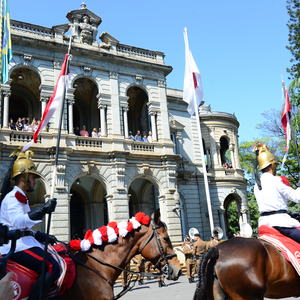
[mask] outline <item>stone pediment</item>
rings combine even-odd
[[[82,21],[84,16],[88,16],[91,23],[97,26],[98,26],[101,24],[102,20],[101,18],[88,9],[87,9],[85,4],[84,3],[80,6],[83,8],[79,9],[70,11],[67,15],[68,20],[73,23],[73,20],[80,21],[78,22]]]
[[[118,44],[119,42],[119,40],[118,40],[108,33],[107,32],[103,32],[100,36],[100,39],[103,43],[108,44]]]

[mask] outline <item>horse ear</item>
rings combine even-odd
[[[151,218],[154,224],[156,225],[160,224],[161,220],[160,219],[160,209],[158,209],[153,213],[152,214]]]

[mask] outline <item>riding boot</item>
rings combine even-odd
[[[53,278],[52,278],[51,274],[47,273],[43,276],[41,275],[33,285],[32,288],[30,295],[28,299],[29,300],[36,300],[45,299],[50,288],[53,282]],[[41,287],[43,286],[43,291],[41,291]]]
[[[193,279],[192,278],[188,278],[188,282],[191,283],[193,282]]]
[[[159,286],[160,288],[166,286],[165,282],[163,280],[159,280]]]

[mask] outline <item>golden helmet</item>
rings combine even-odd
[[[274,155],[270,152],[265,144],[258,143],[255,147],[254,150],[255,151],[257,155],[258,165],[259,170],[261,170],[267,167],[272,164],[276,163],[276,160]]]
[[[34,154],[32,151],[28,150],[24,152],[22,152],[18,150],[16,150],[10,155],[13,156],[17,156],[17,157],[13,165],[12,170],[11,178],[15,178],[17,176],[21,174],[34,174],[38,176],[40,175],[36,172],[36,167],[34,163],[31,159],[31,158]]]

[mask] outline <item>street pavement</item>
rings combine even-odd
[[[187,276],[181,276],[178,281],[164,281],[168,286],[159,288],[157,280],[145,280],[143,285],[138,285],[137,281],[135,285],[132,290],[126,293],[121,299],[126,300],[138,299],[149,300],[155,299],[156,300],[163,299],[163,300],[186,299],[193,299],[194,292],[196,288],[196,283],[188,283]],[[122,290],[121,284],[117,283],[115,286],[115,296]],[[285,298],[285,300],[291,300],[298,299],[300,298]]]

